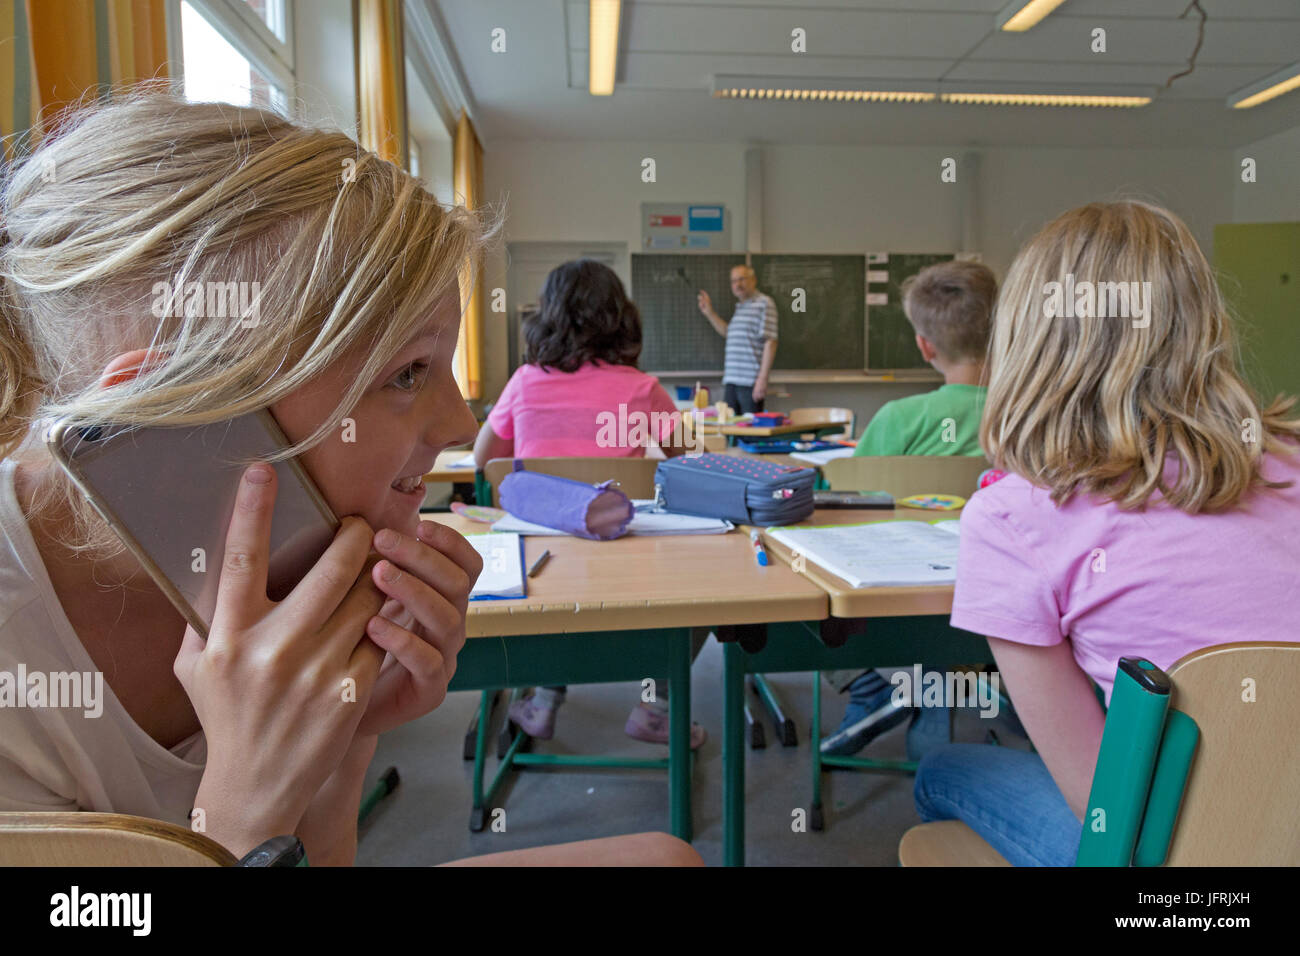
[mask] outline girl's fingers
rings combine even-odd
[[[472,588],[482,570],[483,564],[482,557],[463,535],[444,525],[431,521],[420,521],[415,536],[422,542],[444,554],[458,565],[467,575],[469,588]]]
[[[375,585],[386,595],[401,602],[445,654],[449,649],[453,655],[459,648],[448,648],[443,645],[450,636],[462,631],[463,615],[444,595],[411,573],[404,571],[392,562],[386,559],[376,564],[371,573]]]
[[[256,463],[245,470],[237,491],[235,504],[227,531],[212,630],[217,632],[226,628],[241,630],[253,624],[265,613],[272,517],[277,490],[276,475],[272,466]]]
[[[394,564],[424,581],[462,610],[481,566],[477,552],[462,538],[454,532],[430,522],[422,522],[417,532],[418,540],[386,528],[374,537],[376,550]],[[467,569],[466,564],[471,556],[474,560]]]
[[[374,643],[393,657],[410,675],[413,683],[422,699],[426,693],[437,691],[445,693],[446,685],[454,674],[455,657],[447,658],[436,648],[406,629],[398,627],[383,617],[376,616],[368,623],[367,634]]]

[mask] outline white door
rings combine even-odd
[[[630,296],[630,269],[626,243],[597,242],[589,243],[563,242],[516,242],[507,244],[508,268],[508,323],[509,373],[513,373],[522,361],[523,341],[519,334],[520,318],[537,308],[540,292],[549,273],[563,263],[577,259],[592,259],[608,266],[616,272]]]

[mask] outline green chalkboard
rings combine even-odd
[[[915,345],[914,331],[907,319],[902,306],[900,287],[904,280],[929,265],[954,259],[954,254],[876,253],[867,255],[867,342],[865,367],[870,371],[887,371],[930,367]]]
[[[779,345],[775,368],[789,370],[854,370],[885,371],[929,368],[914,344],[914,333],[903,312],[899,287],[906,278],[930,264],[954,259],[953,253],[884,253],[863,255],[751,254],[759,290],[773,298],[779,313]],[[632,293],[642,315],[644,339],[640,368],[653,372],[689,371],[722,372],[726,344],[697,309],[697,291],[707,290],[720,317],[729,319],[735,303],[729,284],[730,269],[745,262],[744,254],[633,253],[631,257]]]
[[[730,289],[729,277],[732,267],[746,263],[744,254],[635,254],[631,254],[632,296],[641,314],[643,329],[643,347],[638,367],[646,371],[722,371],[726,344],[697,308],[697,293],[702,289],[709,293],[716,311],[725,319],[729,314],[729,304],[735,301]]]
[[[865,255],[755,254],[750,257],[759,290],[772,297],[777,307],[779,344],[774,367],[778,369],[819,370],[861,370],[865,333]]]

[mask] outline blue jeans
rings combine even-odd
[[[1083,827],[1065,801],[1039,755],[998,746],[971,744],[950,744],[928,752],[919,763],[915,779],[914,798],[918,813],[925,822],[949,819],[961,819],[1014,866],[1073,866]]]

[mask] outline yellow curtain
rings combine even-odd
[[[468,399],[482,399],[481,335],[483,326],[483,278],[481,272],[474,276],[467,267],[461,272],[462,319],[461,334],[456,355],[455,371],[464,397]],[[483,193],[483,149],[469,118],[462,109],[455,132],[453,159],[453,185],[456,202],[472,210],[481,206]]]
[[[360,139],[362,147],[405,169],[409,168],[402,1],[398,0],[356,0],[357,86]]]
[[[45,122],[66,105],[81,100],[84,94],[103,95],[113,88],[152,78],[166,79],[168,75],[165,14],[166,0],[0,0],[0,107],[0,134],[4,135],[7,155],[18,145],[10,137],[21,140],[29,135],[38,139]]]

